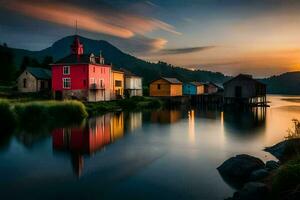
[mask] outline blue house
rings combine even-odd
[[[189,83],[184,83],[183,86],[183,94],[186,95],[196,95],[203,94],[205,91],[205,85],[204,83],[196,82],[191,82]]]

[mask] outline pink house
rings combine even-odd
[[[111,65],[105,65],[104,59],[101,55],[97,56],[93,54],[84,54],[83,44],[80,43],[78,36],[75,36],[73,43],[71,46],[71,54],[63,58],[52,65],[52,89],[55,99],[76,99],[86,101],[105,101],[110,100],[111,88]]]

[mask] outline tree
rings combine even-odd
[[[48,56],[44,57],[44,58],[41,64],[41,66],[42,68],[51,69],[50,64],[54,63],[53,62],[53,57],[51,56]]]
[[[20,71],[23,72],[26,68],[26,67],[30,66],[31,61],[30,57],[26,56],[24,56],[22,62],[20,66]]]
[[[6,82],[14,80],[15,70],[14,59],[14,55],[11,49],[5,44],[1,45],[0,46],[0,81],[2,81]]]

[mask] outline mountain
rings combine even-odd
[[[266,84],[267,84],[267,92],[273,94],[282,94],[299,95],[300,93],[300,71],[295,71],[297,72],[288,72],[280,75],[274,76],[267,78],[259,80],[261,81]]]
[[[227,77],[221,73],[205,71],[200,70],[194,71],[178,67],[175,67],[166,63],[162,62],[155,63],[147,62],[125,53],[111,44],[105,41],[101,40],[95,40],[79,36],[80,40],[83,44],[85,53],[93,53],[97,56],[101,50],[107,64],[112,63],[115,69],[124,68],[142,77],[143,77],[144,83],[147,84],[152,80],[161,76],[172,77],[177,78],[182,81],[212,81],[218,83],[222,83],[230,77]],[[52,56],[55,61],[66,56],[70,53],[70,46],[73,41],[75,36],[74,35],[65,37],[55,42],[52,46],[47,48],[40,51],[31,51],[20,49],[13,49],[15,57],[15,62],[17,66],[19,66],[24,56],[27,56],[35,58],[40,61],[46,56]]]
[[[97,56],[102,50],[102,54],[108,64],[112,63],[114,69],[124,68],[144,78],[142,82],[146,85],[151,81],[161,76],[174,77],[184,82],[193,81],[204,81],[202,82],[211,81],[217,83],[222,83],[231,78],[221,73],[199,70],[193,71],[179,67],[175,67],[169,64],[163,62],[153,63],[145,61],[123,52],[108,42],[101,40],[95,40],[86,38],[80,36],[80,40],[84,45],[84,53],[93,53]],[[41,61],[47,56],[52,56],[55,61],[70,54],[70,46],[73,41],[75,36],[74,35],[65,37],[55,42],[52,46],[40,51],[31,51],[20,49],[12,49],[14,53],[16,66],[19,66],[24,56],[28,56]],[[268,93],[279,94],[300,94],[300,72],[289,72],[277,76],[273,76],[259,80],[266,84]]]

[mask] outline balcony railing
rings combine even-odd
[[[102,84],[103,85],[99,84],[94,83],[90,84],[90,87],[88,87],[92,90],[100,90],[105,89],[105,86]]]

